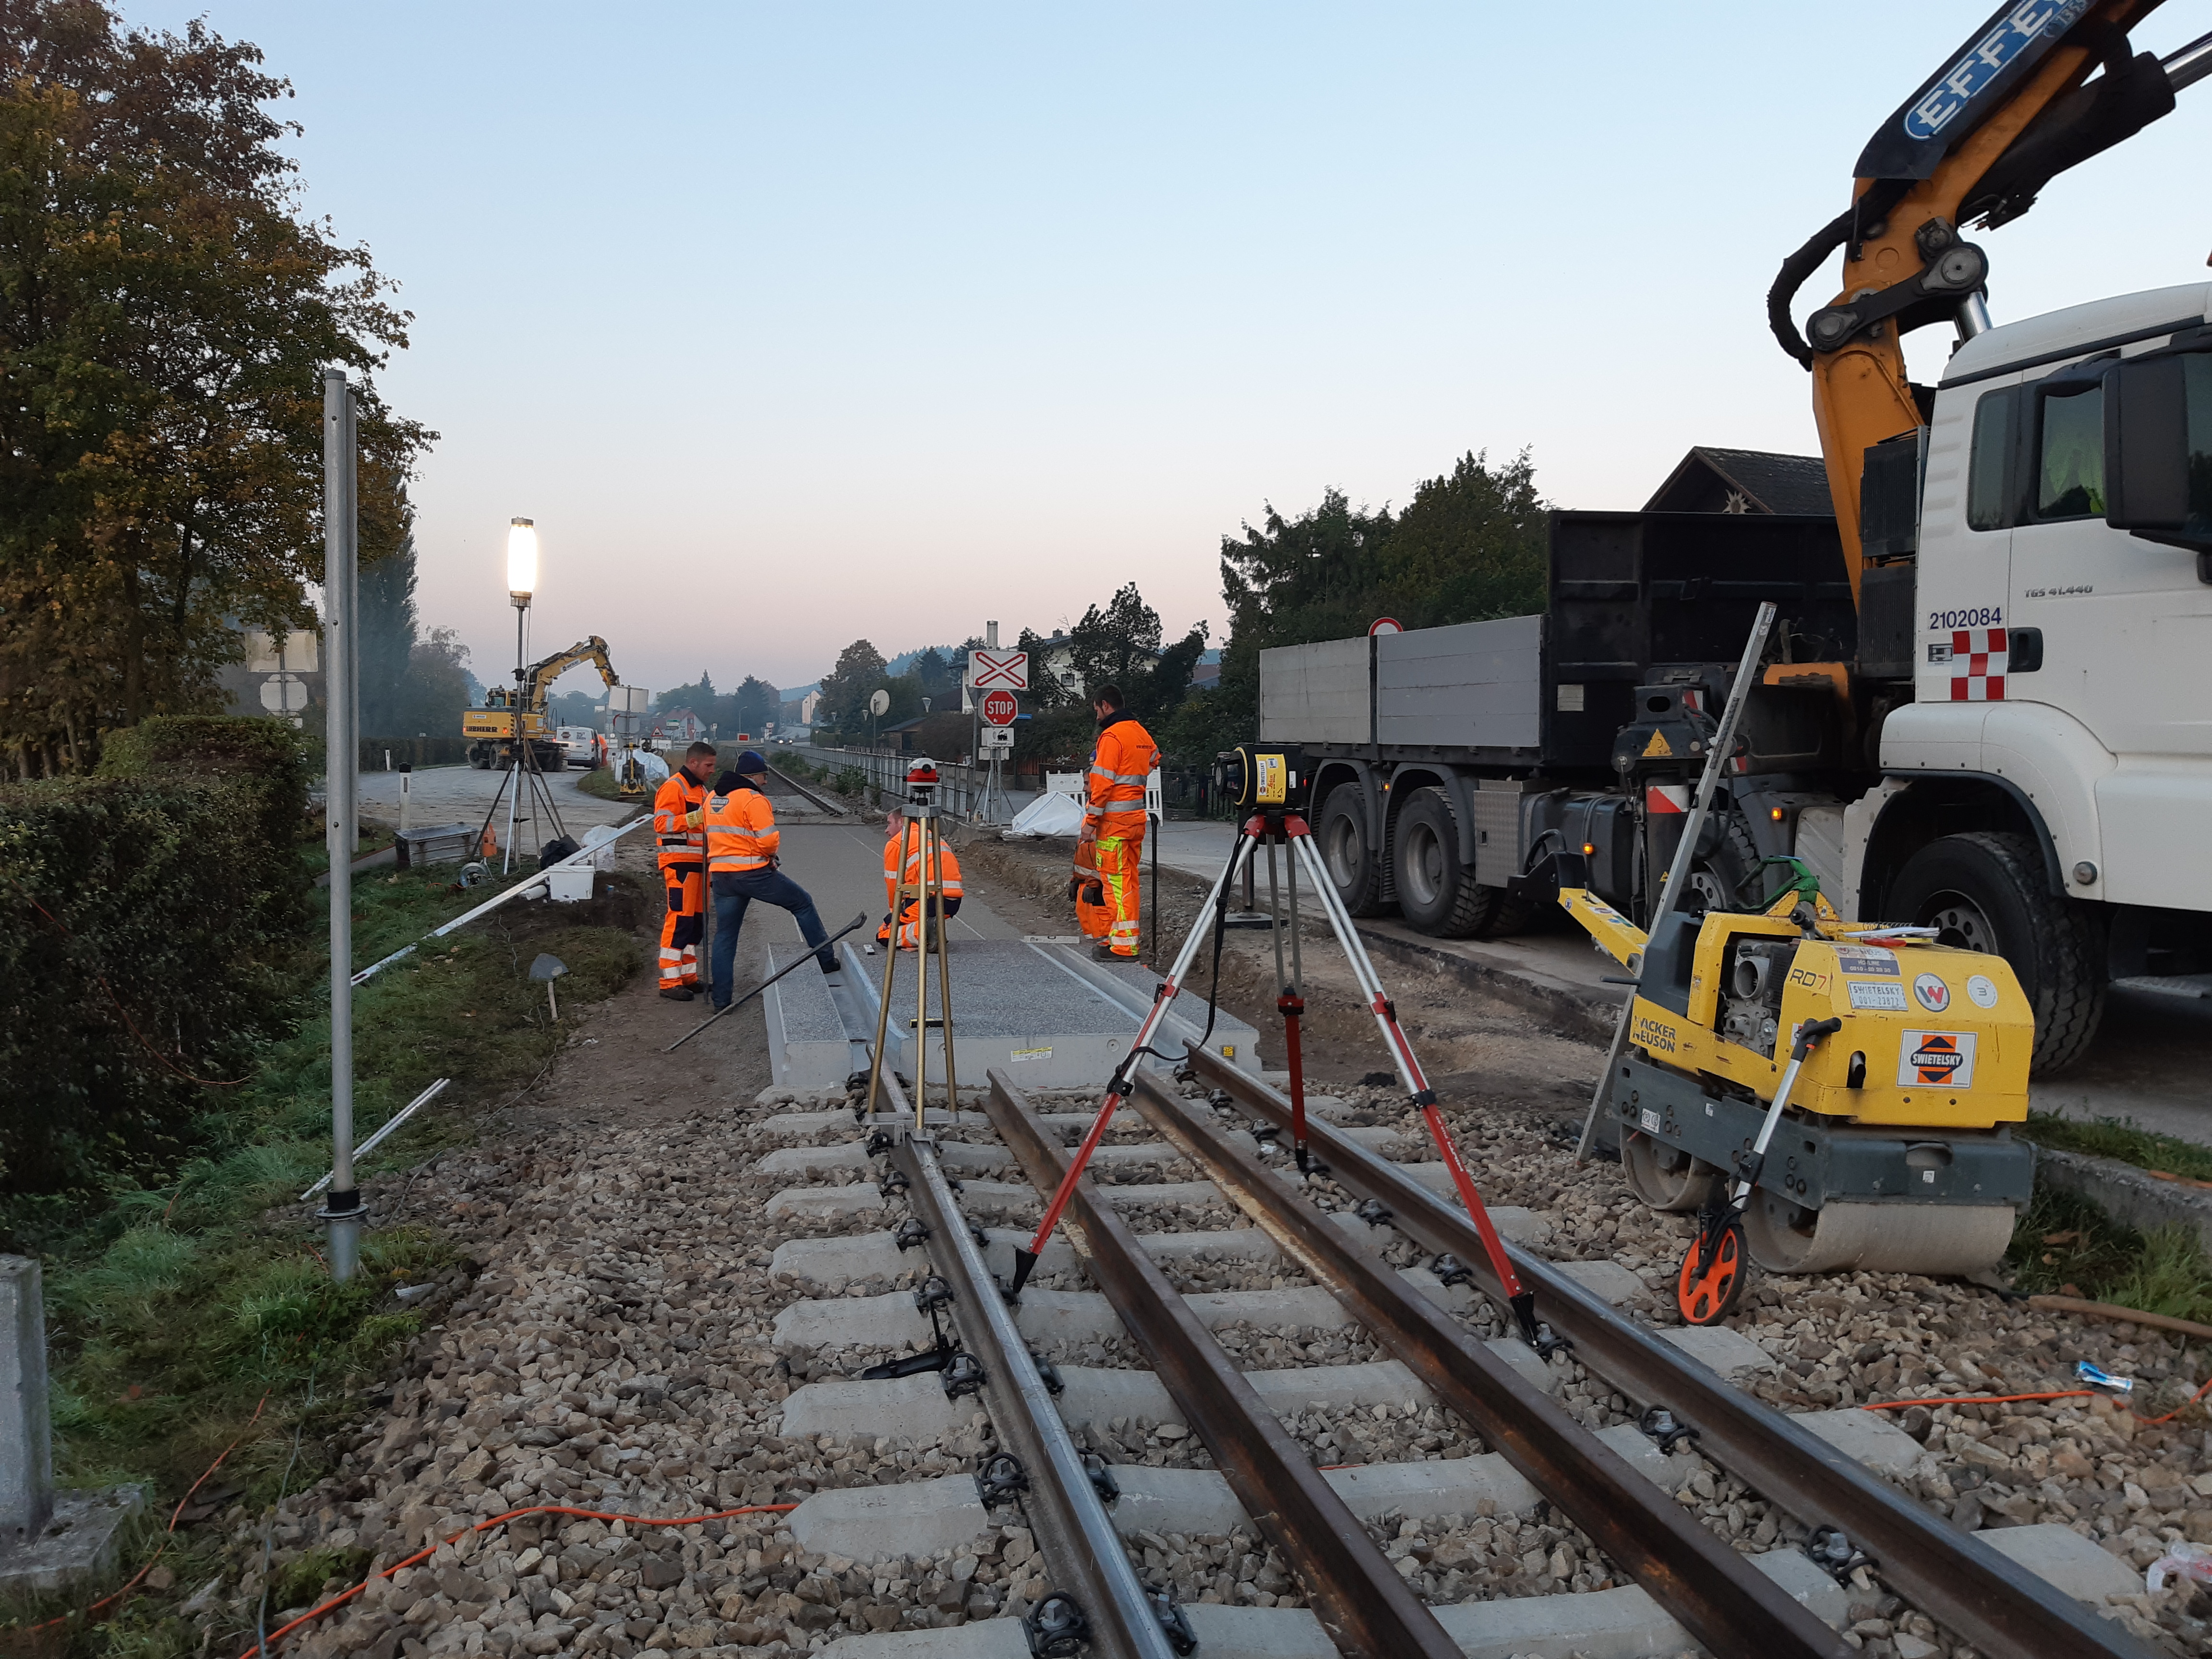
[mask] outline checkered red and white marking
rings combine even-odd
[[[2008,631],[2004,627],[1954,630],[1950,701],[2003,701],[2008,656]]]

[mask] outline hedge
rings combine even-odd
[[[0,1196],[90,1196],[119,1174],[165,1163],[191,1142],[193,1121],[216,1092],[205,1085],[247,1076],[256,1044],[283,1026],[290,995],[268,964],[305,924],[307,891],[298,856],[307,805],[307,774],[301,745],[290,729],[264,719],[160,718],[106,738],[97,775],[0,786],[0,1074],[8,1079],[8,1108],[0,1114]]]

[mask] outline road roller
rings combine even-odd
[[[1996,1265],[2033,1190],[2033,1149],[2010,1132],[2025,1117],[2034,1027],[2031,1006],[2003,958],[1936,944],[1934,931],[1844,921],[1809,878],[1800,878],[1760,912],[1667,913],[1651,938],[1587,887],[1562,887],[1559,902],[1634,978],[1628,1038],[1600,1099],[1613,1121],[1630,1188],[1658,1211],[1701,1212],[1705,1270],[1685,1279],[1718,1273],[1717,1257],[1741,1249],[1764,1270],[1790,1275],[1852,1269],[1961,1275]],[[1740,1276],[1706,1297],[1705,1311],[1717,1318],[1741,1287]]]

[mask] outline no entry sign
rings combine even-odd
[[[1011,691],[1001,689],[990,691],[981,700],[981,709],[983,720],[992,726],[1007,726],[1013,722],[1018,713],[1018,701]]]

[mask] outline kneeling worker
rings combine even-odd
[[[896,914],[897,949],[915,950],[925,928],[918,916],[919,897],[915,890],[922,883],[920,825],[909,822],[902,809],[893,808],[887,816],[884,868],[887,908],[884,921],[877,935],[878,942],[890,943]],[[938,872],[947,918],[958,914],[963,898],[962,878],[957,859],[951,845],[940,836],[936,842]],[[897,894],[902,880],[909,890],[902,906]],[[933,918],[936,907],[933,898],[928,915]],[[933,928],[929,949],[936,949]]]
[[[776,867],[780,833],[775,826],[773,808],[762,784],[768,764],[758,752],[748,750],[738,756],[732,769],[720,774],[703,807],[707,866],[714,895],[716,930],[711,951],[711,1001],[719,1011],[732,1000],[734,949],[747,908],[757,899],[790,911],[825,975],[837,973],[837,961],[828,949],[828,937],[810,894]]]
[[[1146,795],[1150,772],[1158,764],[1158,750],[1151,735],[1125,708],[1121,690],[1110,684],[1100,688],[1091,701],[1100,731],[1088,775],[1086,813],[1080,840],[1092,843],[1091,855],[1112,919],[1107,941],[1097,945],[1093,953],[1102,959],[1134,960],[1139,953],[1141,851],[1146,827]]]
[[[659,994],[672,1000],[691,1001],[698,987],[698,948],[704,932],[705,892],[702,817],[708,780],[714,775],[716,750],[704,741],[691,744],[683,766],[671,774],[656,792],[653,811],[659,866],[667,893],[659,950]]]

